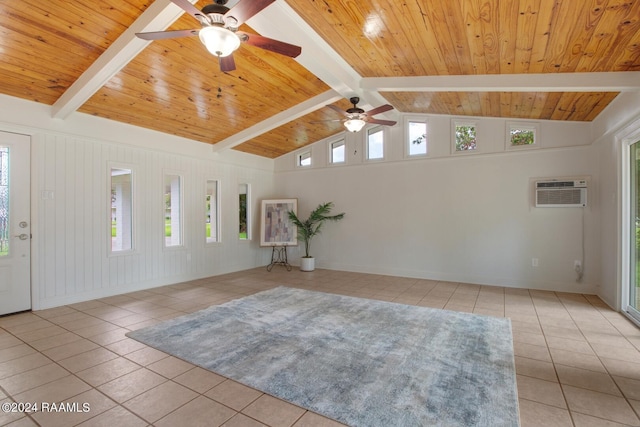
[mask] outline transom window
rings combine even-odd
[[[307,167],[311,166],[311,151],[305,151],[298,154],[296,163],[298,167]]]
[[[537,138],[539,133],[539,125],[536,123],[531,123],[507,122],[506,149],[513,149],[532,148],[537,147],[538,142]]]
[[[427,123],[423,120],[413,120],[409,119],[406,123],[406,130],[407,134],[406,143],[406,152],[408,156],[423,156],[427,154]]]
[[[453,152],[456,153],[471,152],[476,151],[478,147],[477,144],[476,122],[470,121],[453,121]]]
[[[369,160],[378,160],[384,158],[384,130],[380,127],[367,130],[366,151],[366,158]]]
[[[345,163],[346,159],[346,147],[344,138],[333,142],[330,145],[330,164],[338,164]]]

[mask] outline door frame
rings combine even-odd
[[[28,146],[28,169],[29,185],[27,191],[29,192],[28,197],[28,216],[27,220],[29,224],[29,232],[30,236],[28,249],[29,253],[29,290],[30,306],[26,311],[31,311],[35,310],[34,304],[35,300],[34,291],[34,275],[36,271],[34,261],[34,241],[35,229],[33,221],[34,216],[33,214],[35,198],[34,197],[33,152],[33,136],[30,132],[26,132],[23,130],[18,130],[8,129],[4,127],[0,127],[0,132],[4,134],[11,134],[26,138]]]
[[[620,142],[619,186],[618,223],[619,236],[618,261],[618,297],[619,311],[640,327],[640,321],[626,310],[629,305],[631,272],[632,262],[630,249],[632,244],[631,233],[631,208],[632,204],[631,195],[631,176],[630,172],[631,152],[631,146],[636,143],[640,143],[640,120],[634,123],[622,134],[617,138]]]

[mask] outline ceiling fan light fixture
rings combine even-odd
[[[224,57],[228,56],[238,49],[241,43],[239,37],[233,32],[220,26],[209,26],[200,30],[199,35],[200,40],[205,46],[209,52],[218,57]]]
[[[363,120],[359,118],[350,118],[344,122],[344,125],[347,130],[354,133],[359,131],[365,126],[366,122]]]

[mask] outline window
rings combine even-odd
[[[164,225],[165,247],[182,246],[182,241],[182,176],[173,174],[166,174],[164,178]]]
[[[133,249],[133,174],[131,169],[112,167],[110,169],[110,197],[111,207],[110,220],[111,252],[129,251]]]
[[[250,189],[249,184],[239,184],[238,190],[239,200],[239,240],[250,240],[251,236],[250,231]]]
[[[624,142],[625,150],[624,156],[628,158],[627,173],[623,174],[624,180],[623,185],[628,191],[628,196],[623,213],[626,218],[623,235],[628,236],[625,243],[625,263],[628,269],[623,276],[622,303],[623,311],[640,325],[640,207],[640,140],[635,140],[633,133],[631,137],[627,137]]]
[[[408,156],[423,156],[427,154],[427,123],[423,120],[413,120],[409,119],[406,123],[406,130],[407,134],[406,143],[406,152]]]
[[[217,180],[207,180],[205,190],[205,239],[206,243],[219,242],[219,205],[218,182]]]
[[[539,132],[539,125],[536,123],[529,123],[507,122],[506,149],[537,148],[537,136]]]
[[[305,151],[303,152],[298,154],[297,157],[297,166],[300,167],[309,167],[311,164],[311,151]]]
[[[476,126],[476,122],[455,121],[453,127],[453,147],[454,153],[471,152],[477,150]]]
[[[384,130],[380,127],[367,130],[366,155],[366,159],[370,160],[384,159]]]
[[[346,159],[346,147],[344,138],[330,143],[330,164],[338,164],[345,163]]]
[[[0,257],[9,255],[10,234],[9,225],[9,147],[0,147]]]

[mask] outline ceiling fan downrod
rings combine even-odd
[[[351,100],[350,101],[353,105],[353,107],[346,110],[347,113],[354,114],[360,114],[365,113],[363,109],[356,107],[360,100],[359,97],[353,97],[349,99]]]

